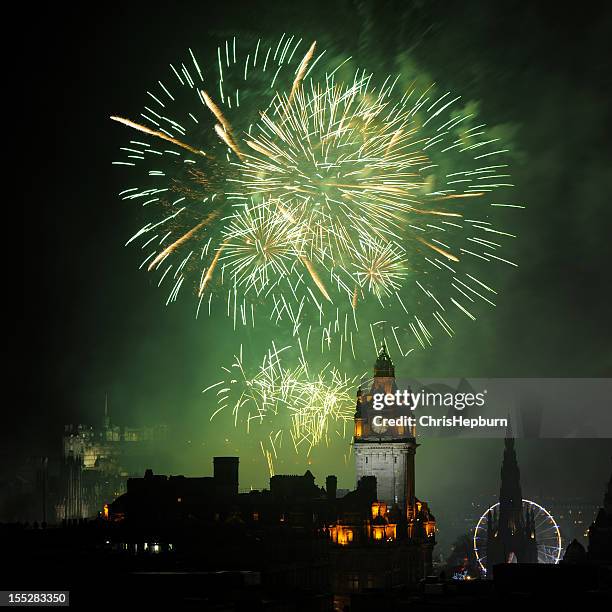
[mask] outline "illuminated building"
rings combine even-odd
[[[377,426],[373,420],[376,415],[392,418],[400,415],[398,406],[385,406],[384,413],[374,411],[372,406],[374,394],[396,393],[397,389],[394,366],[384,344],[380,350],[374,368],[374,377],[370,390],[366,392],[360,387],[357,394],[355,421],[354,450],[357,482],[364,476],[376,476],[378,497],[390,507],[396,504],[410,519],[414,517],[415,509],[415,456],[417,447],[414,430],[407,427],[400,426],[390,429],[382,425]]]
[[[104,415],[102,427],[97,428],[82,424],[65,426],[62,442],[62,458],[59,493],[55,509],[55,520],[77,519],[94,516],[101,512],[106,501],[113,499],[125,492],[127,478],[130,473],[142,472],[146,466],[150,465],[156,454],[156,445],[167,438],[167,428],[163,426],[136,428],[120,427],[111,423],[107,402],[105,402]]]
[[[374,378],[370,391],[358,390],[355,417],[354,447],[357,489],[336,502],[336,520],[329,526],[329,536],[334,546],[330,552],[332,584],[338,606],[348,605],[350,596],[371,589],[391,589],[413,584],[431,573],[433,548],[435,544],[435,520],[426,503],[415,497],[415,455],[417,446],[414,429],[398,427],[392,432],[374,424],[373,397],[375,393],[395,393],[397,389],[394,366],[383,344],[374,366]],[[385,406],[385,416],[396,417],[399,406]]]
[[[94,469],[97,462],[137,454],[147,444],[166,441],[168,428],[164,425],[138,428],[120,427],[111,423],[107,403],[105,403],[103,427],[99,428],[81,424],[65,426],[62,443],[64,459],[71,454],[82,457],[84,469]]]
[[[431,573],[436,524],[427,504],[415,496],[414,479],[415,431],[405,430],[395,437],[373,428],[367,410],[371,405],[373,392],[396,389],[393,364],[383,346],[375,364],[373,387],[367,396],[360,388],[355,419],[355,448],[357,483],[356,489],[338,498],[337,479],[334,475],[327,476],[324,489],[317,486],[313,474],[308,470],[302,475],[276,475],[271,477],[269,490],[239,493],[238,457],[215,457],[213,477],[194,478],[156,475],[148,469],[144,478],[129,478],[127,492],[109,505],[104,517],[123,528],[136,530],[140,538],[146,531],[148,540],[175,529],[172,539],[178,550],[194,544],[177,541],[177,532],[188,526],[193,537],[214,537],[228,542],[240,539],[243,556],[249,546],[263,546],[270,555],[256,561],[285,585],[309,585],[332,590],[339,605],[345,605],[350,596],[371,589],[392,589],[414,584]],[[142,550],[143,541],[121,542],[131,550]],[[295,568],[299,558],[300,570]]]
[[[546,496],[541,498],[541,502],[554,517],[559,527],[564,544],[575,540],[586,546],[589,526],[596,516],[600,506],[597,502],[590,498],[571,495],[566,497],[554,496]]]

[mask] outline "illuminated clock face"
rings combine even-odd
[[[380,434],[381,434],[385,433],[388,429],[386,425],[382,424],[382,423],[377,425],[373,423],[372,425],[372,429],[375,433]]]

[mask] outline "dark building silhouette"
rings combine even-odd
[[[305,588],[334,593],[339,610],[371,589],[401,589],[417,583],[431,572],[436,524],[427,504],[415,497],[415,432],[407,429],[395,437],[373,427],[368,413],[374,392],[396,388],[393,364],[384,346],[380,350],[374,369],[374,382],[369,393],[359,390],[355,423],[356,489],[338,498],[336,475],[327,475],[324,488],[317,486],[314,475],[308,470],[302,475],[275,475],[270,478],[269,490],[239,493],[239,460],[235,457],[215,457],[213,477],[192,478],[157,475],[148,469],[143,478],[130,478],[127,482],[127,491],[108,506],[105,515],[108,524],[117,528],[112,540],[123,551],[141,555],[144,549],[198,555],[205,549],[213,569],[237,569],[237,565],[259,569],[263,583],[288,588]]]
[[[148,469],[142,478],[128,478],[127,483],[127,492],[108,505],[106,514],[108,518],[115,522],[127,521],[131,525],[170,527],[180,525],[189,520],[195,524],[210,521],[218,521],[228,517],[239,498],[238,491],[238,471],[239,459],[235,457],[214,457],[214,475],[210,477],[192,477],[159,475]]]
[[[562,561],[563,563],[576,564],[581,564],[587,562],[587,555],[586,551],[584,547],[577,539],[573,539],[567,547],[564,554]]]
[[[588,547],[588,560],[598,563],[612,564],[612,475],[611,475],[604,498],[603,506],[599,510],[594,521],[589,528],[588,533],[589,542]]]
[[[334,475],[330,475],[326,477],[326,493],[327,497],[330,502],[334,503],[336,499],[338,490],[337,487],[337,477]]]
[[[49,480],[49,460],[47,456],[41,457],[40,464],[37,470],[36,477],[37,484],[36,488],[40,496],[40,514],[42,523],[47,523],[48,519]]]
[[[310,470],[303,475],[278,475],[271,477],[269,490],[238,493],[233,481],[231,488],[217,469],[213,477],[189,478],[181,476],[156,475],[148,469],[143,478],[129,478],[126,493],[108,506],[107,523],[113,528],[112,545],[128,554],[192,554],[201,564],[201,550],[205,550],[212,569],[234,570],[244,566],[258,569],[263,583],[285,588],[305,588],[334,593],[338,601],[347,604],[351,596],[372,589],[400,588],[415,584],[431,570],[431,550],[435,542],[435,522],[424,503],[416,501],[416,517],[410,525],[398,507],[389,510],[386,503],[377,499],[376,477],[362,476],[355,490],[340,498],[336,497],[336,476],[326,476],[327,489],[318,487]],[[215,465],[238,465],[237,458],[216,457]]]
[[[505,447],[501,473],[501,481],[499,501],[499,505],[495,512],[490,511],[487,518],[487,574],[491,577],[493,565],[509,563],[538,563],[536,533],[533,514],[529,510],[523,511],[522,494],[520,479],[520,472],[515,452],[514,439],[509,431],[505,440]]]
[[[270,491],[273,496],[282,499],[289,499],[296,496],[300,498],[311,498],[321,496],[322,490],[315,485],[315,477],[308,469],[304,475],[275,475],[270,478]]]
[[[63,484],[63,491],[61,495],[60,512],[58,518],[62,520],[81,518],[83,517],[83,486],[82,482],[83,464],[83,459],[81,455],[76,455],[71,452],[64,459],[62,466],[61,480]]]
[[[239,457],[215,457],[213,460],[213,479],[220,493],[227,496],[237,495],[239,490]]]

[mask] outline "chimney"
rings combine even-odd
[[[232,496],[238,494],[239,486],[239,457],[213,457],[213,475],[215,480],[216,490],[223,496]]]
[[[337,477],[334,475],[328,475],[326,478],[326,487],[327,499],[330,501],[335,501],[337,494]]]

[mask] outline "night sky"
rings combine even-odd
[[[516,202],[528,206],[517,219],[517,240],[511,254],[521,267],[500,273],[498,305],[473,322],[462,323],[455,338],[395,362],[398,375],[414,377],[611,377],[612,359],[609,202],[612,191],[609,42],[612,31],[612,12],[601,3],[581,3],[570,11],[548,3],[508,2],[315,1],[295,3],[275,2],[169,3],[155,8],[149,3],[99,3],[87,14],[62,8],[33,12],[20,88],[24,86],[28,122],[25,142],[36,142],[36,154],[29,158],[23,181],[24,249],[18,256],[23,266],[24,301],[25,391],[18,405],[7,407],[1,444],[22,455],[57,452],[63,423],[100,420],[106,392],[113,418],[121,424],[169,423],[176,452],[168,471],[209,474],[213,454],[241,455],[241,488],[266,484],[267,471],[257,446],[222,420],[210,424],[211,402],[200,390],[219,379],[219,365],[236,351],[235,339],[215,332],[208,319],[193,320],[193,303],[187,299],[165,308],[165,296],[138,266],[138,255],[123,246],[137,226],[136,212],[115,196],[125,183],[111,163],[126,140],[126,131],[108,120],[109,114],[137,115],[146,89],[189,46],[212,58],[217,41],[235,33],[276,38],[284,30],[332,44],[337,51],[366,53],[376,70],[396,70],[398,54],[438,83],[478,103],[481,117],[487,124],[502,126],[512,143]],[[417,494],[430,502],[439,521],[477,495],[496,492],[502,452],[500,441],[434,441],[422,445],[417,456]],[[610,471],[611,441],[517,442],[525,495],[582,495],[599,502]],[[344,465],[340,446],[312,455],[309,466],[321,484],[328,473],[338,473],[341,487],[353,487],[353,465]],[[279,472],[304,472],[308,461],[302,456],[286,460]]]

